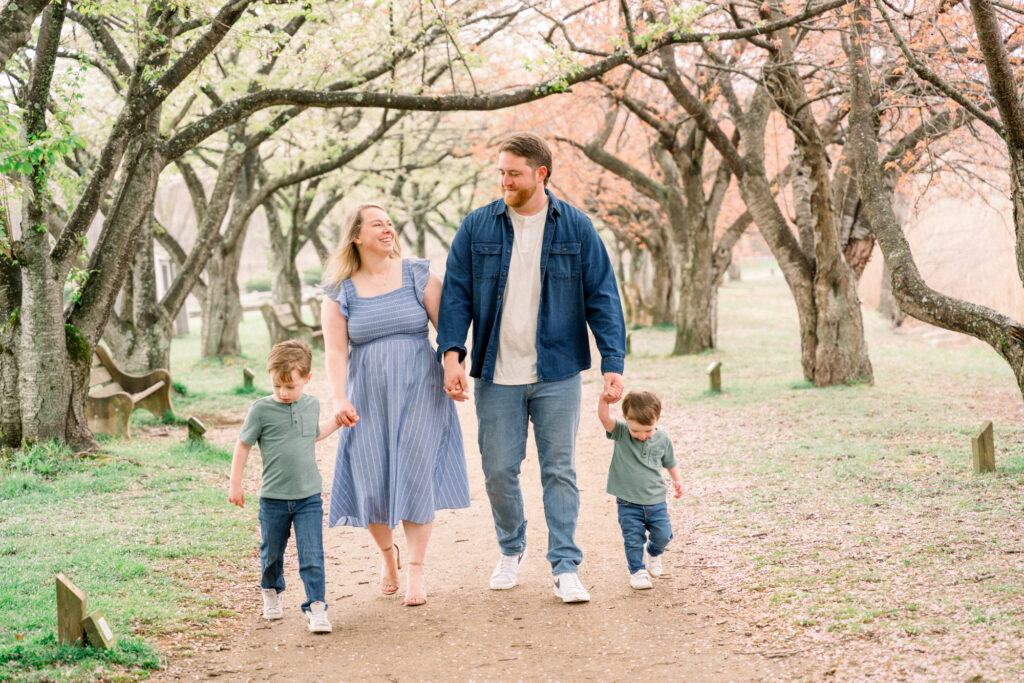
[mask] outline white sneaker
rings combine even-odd
[[[630,582],[631,588],[639,590],[652,589],[653,587],[649,574],[645,569],[641,569],[631,575]]]
[[[652,556],[648,555],[647,558],[646,567],[650,575],[654,577],[660,577],[664,574],[662,559],[662,555],[656,556]]]
[[[591,599],[589,594],[582,584],[577,573],[562,573],[554,577],[554,592],[555,596],[561,599],[566,603],[572,603],[587,602]]]
[[[261,589],[263,601],[263,618],[270,620],[280,619],[283,617],[282,602],[282,595],[275,589]]]
[[[310,605],[309,611],[306,614],[308,622],[308,628],[311,633],[331,633],[332,627],[327,617],[326,610],[327,608],[324,602],[315,602]]]
[[[505,590],[513,588],[517,582],[518,570],[526,555],[525,548],[522,552],[516,555],[502,555],[495,569],[490,578],[490,588],[493,590]]]

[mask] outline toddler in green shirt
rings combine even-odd
[[[616,420],[610,417],[609,406],[614,401],[603,393],[599,399],[598,415],[609,439],[615,442],[606,491],[616,497],[619,523],[622,531],[631,587],[640,590],[653,588],[650,576],[660,577],[663,573],[662,554],[673,537],[666,502],[666,486],[661,474],[661,468],[667,469],[672,479],[676,498],[682,497],[682,484],[671,440],[665,432],[657,429],[662,405],[657,396],[648,391],[632,391],[623,398],[622,407],[624,420]],[[647,552],[646,567],[644,561],[645,543]]]
[[[279,619],[283,616],[281,595],[285,587],[283,568],[284,553],[290,533],[294,529],[300,576],[305,587],[306,599],[302,606],[310,632],[327,634],[332,628],[326,614],[324,558],[322,537],[323,511],[321,494],[322,482],[315,458],[315,443],[335,432],[341,423],[340,413],[321,421],[319,400],[302,392],[311,378],[312,353],[302,341],[290,340],[273,346],[266,366],[273,385],[273,394],[252,403],[237,442],[231,468],[229,501],[243,508],[245,500],[242,484],[242,474],[252,445],[259,444],[263,474],[259,500],[261,579],[264,619]]]

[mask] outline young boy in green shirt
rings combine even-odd
[[[342,424],[338,415],[319,421],[320,405],[316,398],[302,393],[311,378],[312,353],[302,341],[291,340],[275,345],[271,350],[267,365],[274,393],[253,403],[247,415],[235,449],[231,470],[229,501],[243,508],[245,501],[242,485],[242,475],[252,444],[259,444],[263,468],[259,515],[262,538],[260,548],[263,615],[265,619],[279,619],[283,616],[281,594],[284,589],[283,558],[290,532],[294,528],[300,575],[305,587],[306,601],[301,605],[312,633],[327,633],[333,630],[326,614],[324,561],[322,537],[323,511],[321,494],[322,480],[315,459],[315,443],[333,433]]]
[[[625,420],[613,420],[609,414],[610,397],[601,394],[598,406],[598,415],[609,439],[615,441],[606,490],[616,497],[619,521],[623,536],[631,587],[635,589],[653,589],[650,576],[660,577],[663,573],[662,554],[673,537],[666,502],[666,489],[660,468],[666,468],[672,478],[676,498],[682,497],[682,483],[670,438],[656,427],[662,410],[658,396],[646,391],[633,391],[623,398],[622,409]],[[647,547],[647,565],[643,564],[645,542]]]

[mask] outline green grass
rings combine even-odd
[[[216,586],[244,569],[251,569],[256,548],[253,539],[256,511],[252,505],[242,511],[226,503],[225,485],[231,454],[216,445],[187,443],[182,425],[187,414],[215,415],[219,410],[242,415],[253,396],[236,394],[234,386],[241,383],[241,367],[256,361],[213,363],[198,360],[198,338],[186,337],[175,341],[173,369],[175,380],[188,387],[186,397],[175,396],[177,419],[156,418],[141,410],[132,415],[133,441],[101,439],[102,451],[99,458],[78,458],[63,448],[49,444],[0,452],[0,671],[0,680],[130,680],[146,678],[161,662],[153,641],[161,635],[185,630],[217,633],[217,621],[234,616],[232,606],[218,596]],[[57,645],[54,576],[64,572],[87,596],[88,610],[102,609],[119,642],[112,652]],[[166,428],[166,436],[146,441],[146,428]],[[249,338],[260,338],[250,329]]]
[[[972,651],[970,640],[1024,642],[1024,570],[1018,553],[1024,528],[1024,423],[1021,419],[1021,396],[1009,367],[990,348],[975,344],[936,349],[914,334],[894,334],[877,314],[865,311],[864,322],[876,382],[816,389],[802,377],[795,307],[779,274],[744,270],[744,281],[726,283],[720,294],[719,349],[694,357],[670,357],[674,332],[647,327],[632,331],[635,355],[627,360],[627,383],[659,392],[666,407],[663,423],[673,437],[694,486],[680,519],[691,529],[692,552],[724,567],[711,577],[753,612],[757,620],[776,627],[781,650],[794,624],[804,633],[835,634],[834,646],[870,633],[887,651],[878,658],[896,662],[901,657],[923,661],[925,679],[963,678],[981,661],[996,680],[1024,677],[1024,662],[1008,649],[980,652],[963,658],[962,668],[944,670],[938,659],[953,661],[954,650],[915,655],[899,644],[931,632],[963,631],[963,651]],[[971,469],[971,434],[987,419],[994,420],[998,472],[980,476]],[[722,361],[723,393],[710,394],[706,369],[712,360]],[[844,675],[856,679],[892,673],[867,660]]]

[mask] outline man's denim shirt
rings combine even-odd
[[[540,263],[542,284],[537,335],[537,373],[539,382],[570,378],[591,365],[587,323],[592,330],[602,358],[601,372],[623,373],[625,350],[625,326],[614,273],[606,248],[588,217],[547,190],[548,204]],[[514,233],[504,200],[499,200],[469,213],[456,233],[449,251],[440,307],[437,339],[439,360],[448,350],[458,350],[460,361],[466,356],[465,342],[471,321],[474,327],[470,376],[493,382],[502,310]]]

